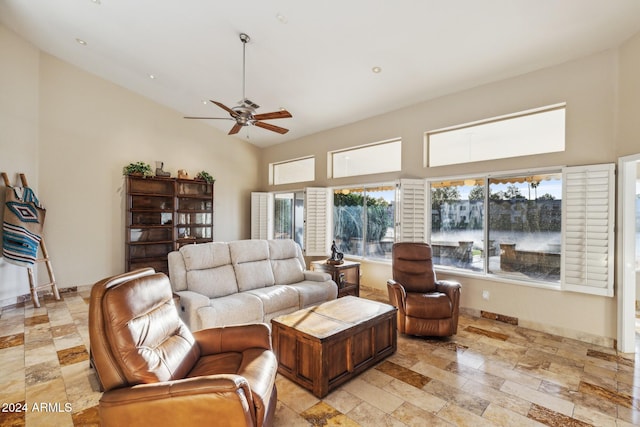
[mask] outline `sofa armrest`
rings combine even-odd
[[[405,308],[406,292],[404,288],[400,283],[394,280],[390,279],[387,282],[387,288],[390,302],[394,307],[398,308],[399,313],[403,314],[406,312]]]
[[[222,374],[149,384],[142,384],[131,387],[112,390],[104,393],[100,401],[100,413],[102,425],[173,425],[177,426],[210,424],[212,420],[234,420],[234,425],[254,425],[255,409],[249,384],[244,377],[232,374]]]
[[[241,352],[250,348],[261,348],[271,350],[271,332],[269,326],[263,323],[249,324],[228,326],[216,328],[205,329],[194,332],[193,335],[200,348],[202,355],[208,355],[226,352]]]
[[[452,330],[455,335],[458,325],[459,309],[461,288],[461,284],[459,282],[448,280],[441,280],[436,282],[436,288],[439,292],[443,292],[448,296],[451,301],[453,311],[452,312],[452,320],[453,318]]]
[[[440,280],[436,282],[436,291],[444,293],[449,297],[453,304],[457,305],[459,301],[460,295],[461,285],[459,282],[447,280]]]
[[[331,275],[327,273],[307,270],[304,271],[304,276],[305,280],[320,282],[330,281],[331,280]]]
[[[199,308],[210,306],[210,300],[206,295],[191,291],[176,291],[175,294],[179,296],[177,309],[180,316],[191,330],[196,330],[200,328],[197,312]]]

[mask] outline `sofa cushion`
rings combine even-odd
[[[293,239],[274,239],[272,240],[268,240],[269,254],[270,259],[283,259],[296,258],[298,255],[298,246]]]
[[[304,280],[304,270],[297,259],[287,259],[285,260],[271,260],[271,267],[273,272],[275,284],[280,285],[286,285],[299,282]]]
[[[269,240],[269,254],[275,282],[276,285],[285,285],[299,282],[304,280],[304,266],[300,261],[298,257],[298,245],[293,240],[287,239],[281,240]]]
[[[308,280],[306,280],[296,283],[287,285],[287,286],[296,290],[299,298],[299,307],[304,308],[332,300],[337,298],[337,287],[334,282],[330,280],[321,282]]]
[[[210,242],[210,243],[187,245],[180,248],[179,252],[182,256],[186,273],[186,277],[187,289],[204,295],[210,298],[225,296],[238,292],[238,288],[234,271],[232,266],[229,248],[226,243],[218,242]]]
[[[269,258],[269,248],[267,240],[240,240],[228,243],[229,250],[232,264],[239,264],[253,261],[268,260]]]
[[[200,320],[200,329],[204,329],[228,325],[251,323],[260,323],[264,317],[262,301],[256,296],[246,292],[211,299],[210,306],[198,308],[198,316]]]
[[[407,292],[406,294],[405,305],[406,315],[412,317],[423,319],[442,319],[451,318],[453,310],[451,301],[447,295],[439,292],[427,293],[419,293]]]
[[[231,264],[231,260],[229,247],[226,243],[218,242],[211,242],[209,243],[182,246],[179,250],[183,257],[187,271],[194,270],[198,270],[218,267],[223,265],[227,265]]]
[[[260,348],[250,348],[241,352],[225,353],[202,357],[199,361],[197,366],[190,372],[189,376],[194,377],[219,374],[227,374],[234,373],[239,376],[244,377],[251,387],[252,397],[256,405],[266,409],[269,408],[271,399],[277,397],[273,393],[278,365],[277,359],[272,351]]]
[[[215,298],[237,293],[238,287],[233,266],[229,264],[218,267],[200,270],[195,270],[187,271],[187,276],[188,290],[202,294],[209,298]]]
[[[269,287],[261,288],[248,291],[246,292],[257,296],[262,301],[263,307],[263,312],[265,315],[281,311],[290,308],[294,308],[296,311],[299,307],[299,299],[298,292],[290,286],[271,286]]]
[[[229,243],[229,248],[238,286],[239,292],[271,286],[275,284],[272,268],[269,259],[269,252],[267,240],[243,240]]]

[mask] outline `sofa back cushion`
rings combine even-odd
[[[285,285],[299,282],[304,280],[304,261],[301,262],[301,250],[297,243],[290,239],[281,239],[277,240],[268,240],[270,260],[276,285]]]
[[[238,292],[238,286],[233,266],[232,267],[229,247],[227,243],[216,242],[202,244],[190,245],[180,247],[180,252],[183,256],[186,272],[188,290],[202,294],[210,298],[220,297],[236,293]]]
[[[228,243],[230,252],[231,260],[235,273],[239,291],[244,291],[271,286],[275,284],[273,273],[269,259],[269,248],[267,240],[242,240]]]

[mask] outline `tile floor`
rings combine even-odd
[[[481,426],[485,425],[512,426],[544,425],[553,426],[627,426],[640,423],[640,373],[631,355],[619,355],[616,351],[488,319],[463,315],[460,319],[458,335],[451,339],[430,339],[399,336],[397,353],[336,390],[321,400],[281,376],[277,380],[279,397],[275,426],[341,425],[346,426],[437,426],[444,425]],[[41,309],[34,309],[30,303],[2,310],[0,324],[0,426],[81,426],[99,425],[97,406],[100,395],[96,378],[89,367],[87,318],[89,290],[83,288],[64,293],[61,302],[45,296]],[[364,298],[383,299],[385,295],[363,291]]]

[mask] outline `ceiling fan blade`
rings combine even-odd
[[[253,116],[255,120],[267,120],[271,119],[290,118],[292,117],[291,113],[290,113],[286,110],[281,110],[279,111],[271,112],[269,113],[257,114]]]
[[[218,106],[228,112],[231,116],[235,118],[238,114],[235,111],[221,103],[213,100],[210,100],[210,102]]]
[[[284,134],[288,132],[290,130],[280,127],[271,124],[258,121],[256,121],[252,123],[254,125],[268,130],[282,134]]]
[[[228,134],[229,135],[237,134],[243,126],[242,124],[236,123],[231,129]]]
[[[221,118],[223,117],[201,117],[185,116],[184,119],[211,119],[230,120],[234,120],[233,118],[229,117]]]

